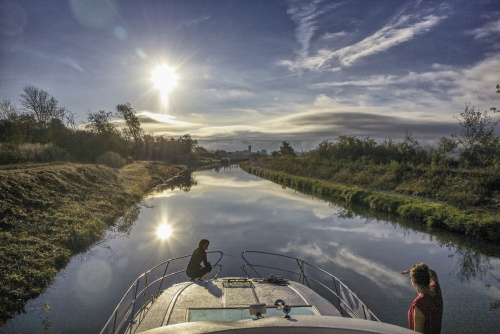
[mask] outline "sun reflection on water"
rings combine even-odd
[[[157,235],[159,238],[164,240],[169,238],[170,237],[172,233],[172,228],[166,223],[164,223],[160,225],[157,230]]]

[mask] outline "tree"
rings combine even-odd
[[[181,149],[183,154],[190,155],[192,154],[195,148],[198,144],[197,140],[193,140],[189,134],[185,134],[185,135],[179,138],[179,141]]]
[[[287,141],[283,141],[279,151],[280,154],[286,156],[296,156],[296,154],[294,150],[291,145]]]
[[[136,144],[141,141],[144,135],[139,119],[135,114],[135,112],[129,103],[125,104],[121,104],[116,107],[117,112],[116,113],[117,115],[122,117],[125,121],[126,127],[122,129],[123,136],[127,139],[133,139]]]
[[[421,148],[417,140],[416,140],[412,137],[412,133],[407,130],[406,131],[406,133],[403,142],[398,145],[398,148],[402,155],[402,162],[408,162],[412,161],[414,162],[418,162],[418,154],[416,153],[421,153]]]
[[[32,86],[25,86],[23,90],[25,92],[19,96],[22,96],[20,101],[25,111],[26,111],[34,116],[38,124],[41,128],[45,128],[50,123],[52,119],[57,119],[62,122],[73,123],[73,115],[67,111],[65,107],[59,107],[58,102],[55,98],[51,96],[45,91]]]
[[[14,120],[16,119],[18,115],[18,111],[16,107],[10,100],[4,99],[0,102],[0,120]]]
[[[460,114],[457,118],[461,126],[461,130],[459,135],[453,135],[462,148],[461,155],[465,161],[473,165],[485,165],[491,163],[497,153],[500,143],[499,139],[495,134],[495,129],[500,120],[494,121],[487,111],[481,112],[477,110],[474,106],[470,107],[470,104],[466,104],[465,111]]]
[[[86,129],[94,133],[112,133],[116,134],[118,133],[114,125],[110,121],[113,114],[112,112],[107,112],[103,110],[99,110],[97,113],[88,112],[87,116],[88,122],[85,126]]]

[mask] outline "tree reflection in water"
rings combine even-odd
[[[454,248],[454,254],[448,256],[456,258],[457,276],[461,281],[470,281],[471,278],[477,278],[482,280],[484,277],[494,269],[490,262],[490,257],[483,255],[479,251],[466,248],[466,247],[452,243],[452,242],[447,241],[444,243],[440,243],[441,246],[446,246],[451,252]]]
[[[82,258],[84,259],[96,252],[96,246],[108,250],[112,257],[117,257],[114,251],[109,245],[109,241],[120,236],[129,236],[135,223],[137,222],[143,207],[151,208],[144,201],[129,208],[125,215],[115,223],[103,238],[98,242],[89,247],[86,253],[82,254]],[[179,189],[185,192],[189,192],[192,186],[196,185],[197,182],[190,171],[186,171],[180,175],[168,180],[163,184],[158,185],[152,192],[153,194],[162,192],[166,190],[172,190]]]
[[[365,221],[366,224],[383,222],[397,226],[402,227],[404,235],[406,236],[416,231],[427,234],[429,240],[435,240],[440,247],[446,247],[452,253],[448,256],[455,259],[456,275],[461,282],[469,282],[475,279],[486,281],[485,286],[488,289],[492,287],[492,280],[498,289],[500,286],[500,278],[495,275],[495,268],[491,263],[491,259],[500,258],[500,248],[496,245],[484,242],[478,242],[464,236],[441,230],[432,229],[420,223],[410,221],[406,221],[398,217],[388,214],[371,211],[363,207],[348,206],[339,210],[338,206],[346,204],[340,203],[335,203],[327,200],[331,207],[335,207],[337,211],[336,217],[350,219],[356,217]],[[500,299],[490,303],[490,310],[500,309]]]
[[[375,223],[384,223],[403,228],[403,233],[405,237],[416,231],[427,235],[430,241],[434,240],[441,247],[447,247],[453,254],[449,255],[450,258],[455,258],[457,270],[456,275],[461,282],[477,279],[487,281],[484,286],[488,289],[492,287],[492,279],[497,288],[500,288],[500,278],[494,275],[495,268],[491,263],[492,258],[500,259],[500,246],[485,242],[482,242],[460,235],[443,230],[434,229],[420,222],[406,220],[399,216],[392,215],[384,212],[376,212],[365,207],[357,206],[351,203],[335,200],[325,196],[319,196],[314,193],[295,189],[296,192],[305,194],[325,201],[331,207],[336,211],[335,215],[339,218],[348,219],[357,218],[365,221],[366,224]],[[500,299],[490,302],[490,310],[500,309]],[[271,181],[280,184],[283,189],[292,188],[279,182]]]
[[[185,192],[189,192],[192,186],[196,186],[197,182],[191,172],[192,171],[185,171],[185,172],[169,180],[166,183],[156,186],[155,189],[151,192],[156,193],[160,193],[166,190],[170,190],[172,191],[178,188],[179,189]]]

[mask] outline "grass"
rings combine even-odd
[[[140,201],[149,190],[180,173],[183,167],[157,162],[136,162],[119,169],[115,169],[98,165],[72,164],[18,165],[0,171],[0,264],[0,324],[17,312],[22,312],[26,301],[39,295],[51,283],[58,271],[66,266],[72,256],[87,249],[101,239],[107,228],[123,217],[132,206]]]
[[[265,178],[277,183],[302,191],[310,192],[321,197],[338,201],[348,206],[355,205],[367,208],[374,211],[388,213],[431,228],[444,229],[464,235],[474,239],[496,243],[500,242],[500,213],[483,210],[470,210],[461,208],[442,202],[431,201],[416,197],[394,193],[390,193],[354,186],[323,181],[312,178],[298,176],[257,166],[252,163],[242,163],[240,167],[252,174]]]

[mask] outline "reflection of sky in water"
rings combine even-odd
[[[91,331],[99,331],[127,288],[141,273],[166,259],[191,254],[201,237],[211,240],[209,251],[221,250],[225,255],[223,275],[243,275],[237,255],[244,250],[255,250],[279,253],[300,258],[332,273],[343,281],[384,321],[407,327],[407,310],[416,294],[407,277],[398,273],[414,264],[424,261],[437,270],[442,284],[446,308],[444,325],[448,332],[465,333],[472,331],[473,326],[500,326],[499,310],[489,311],[490,303],[500,300],[499,290],[500,268],[499,259],[492,258],[489,264],[493,269],[486,271],[482,280],[472,277],[468,283],[457,278],[459,256],[453,247],[444,247],[427,235],[386,222],[359,218],[342,218],[338,216],[341,209],[333,205],[255,177],[235,168],[195,173],[196,184],[188,192],[177,189],[159,192],[148,198],[129,236],[119,236],[106,243],[112,251],[97,247],[88,260],[73,260],[68,269],[45,294],[30,304],[32,308],[48,299],[53,308],[48,315],[55,333],[62,328],[68,332],[78,332],[78,325],[67,327],[62,319],[69,317],[88,325],[88,319],[94,319]],[[26,315],[17,318],[9,324],[22,324],[26,330],[26,322],[41,323],[33,310]],[[172,231],[170,238],[162,239],[157,237],[157,228],[163,222],[167,222]],[[473,310],[456,301],[467,301],[466,305],[476,305]]]

